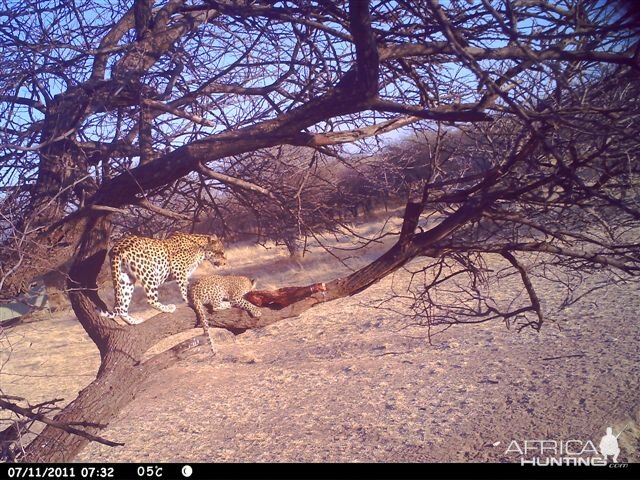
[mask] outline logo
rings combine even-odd
[[[605,435],[601,439],[597,447],[591,440],[570,439],[566,440],[512,440],[505,452],[505,455],[519,455],[521,465],[548,466],[575,465],[594,466],[608,466],[612,468],[624,468],[628,464],[618,464],[618,457],[621,451],[617,438],[623,433],[628,425],[615,435],[612,427],[607,427]],[[610,457],[612,463],[608,462]]]
[[[618,443],[618,438],[624,430],[620,431],[617,435],[613,435],[613,431],[612,427],[607,427],[606,433],[602,438],[599,445],[600,451],[606,461],[608,456],[612,456],[614,464],[618,462],[618,457],[620,450]]]

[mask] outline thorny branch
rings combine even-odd
[[[45,414],[59,408],[54,405],[64,399],[55,399],[24,407],[18,405],[10,400],[25,400],[17,397],[1,396],[0,401],[0,410],[6,410],[17,414],[18,418],[11,421],[9,426],[0,432],[0,460],[15,461],[23,455],[24,444],[23,439],[31,430],[34,422],[40,422],[68,432],[108,446],[122,446],[124,443],[113,442],[75,427],[92,427],[103,428],[107,426],[90,422],[80,422],[62,423],[48,418]]]

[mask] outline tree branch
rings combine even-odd
[[[328,145],[333,145],[352,142],[370,137],[384,134],[422,120],[422,118],[417,116],[400,116],[388,121],[366,127],[346,131],[332,132],[322,134],[302,132],[292,137],[290,143],[295,145],[313,147]]]
[[[138,201],[135,205],[143,208],[150,211],[158,214],[175,220],[186,221],[190,221],[193,219],[185,215],[182,215],[167,209],[158,206],[154,204],[148,200],[143,198]]]
[[[491,117],[485,113],[472,109],[477,106],[476,104],[464,105],[453,104],[451,105],[442,105],[436,109],[426,110],[420,106],[405,105],[400,103],[385,100],[377,99],[370,103],[370,109],[378,111],[389,112],[412,115],[424,119],[448,122],[465,122],[492,121]]]
[[[503,250],[502,256],[509,261],[514,268],[519,272],[524,286],[527,291],[531,304],[532,309],[534,310],[538,318],[538,323],[533,324],[536,330],[540,330],[541,327],[544,321],[543,315],[539,298],[525,268],[520,264],[512,253],[507,250]]]
[[[506,243],[498,245],[489,245],[482,247],[476,249],[487,252],[501,253],[505,251],[522,251],[541,252],[553,254],[564,257],[579,259],[604,266],[613,267],[629,274],[640,272],[640,259],[630,259],[631,264],[623,261],[608,257],[600,253],[591,253],[581,252],[565,248],[546,242],[531,242],[517,243],[513,243]]]
[[[188,113],[184,111],[174,107],[170,105],[159,101],[148,99],[143,99],[142,104],[152,109],[163,111],[188,120],[194,123],[210,127],[215,127],[216,125],[208,120],[198,115]]]
[[[122,443],[114,442],[78,429],[69,425],[68,423],[63,423],[52,420],[42,414],[32,412],[31,410],[20,407],[10,402],[0,399],[0,407],[4,408],[25,417],[41,422],[45,424],[85,438],[105,445],[114,447],[125,445]],[[102,428],[106,427],[104,425],[87,423],[87,426]]]
[[[273,194],[269,190],[250,182],[228,175],[214,171],[208,168],[201,163],[198,163],[197,168],[198,172],[205,176],[216,180],[227,185],[262,194],[270,198],[274,198]]]
[[[558,61],[590,61],[623,65],[639,68],[631,53],[615,53],[604,51],[584,50],[561,50],[557,49],[537,50],[530,49],[521,44],[516,46],[493,48],[486,48],[466,46],[461,46],[462,52],[475,60],[535,60],[536,62],[557,60]],[[392,60],[415,56],[425,56],[430,57],[430,62],[445,63],[450,59],[438,59],[436,55],[456,55],[456,49],[448,42],[426,42],[422,44],[385,45],[379,48],[381,61]]]

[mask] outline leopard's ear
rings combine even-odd
[[[208,240],[208,244],[211,245],[215,246],[219,248],[223,248],[223,244],[221,239],[218,236],[214,235],[210,235]]]
[[[254,289],[256,288],[257,284],[257,280],[255,279],[251,279],[251,288]]]

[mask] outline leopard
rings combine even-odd
[[[226,265],[223,242],[216,235],[190,234],[177,232],[164,239],[157,239],[134,235],[125,236],[114,244],[110,254],[111,259],[110,263],[115,296],[115,304],[113,312],[99,310],[101,316],[111,318],[120,317],[132,326],[143,322],[128,313],[136,281],[142,284],[149,305],[162,312],[173,313],[177,307],[173,304],[162,305],[158,299],[158,287],[171,277],[176,280],[184,301],[188,304],[188,280],[197,267],[206,259],[215,266]]]
[[[245,276],[219,275],[212,275],[198,279],[191,284],[188,291],[188,297],[189,303],[195,311],[197,320],[202,327],[208,339],[212,354],[215,355],[216,351],[212,340],[206,315],[205,305],[210,305],[213,310],[221,310],[235,306],[239,307],[247,311],[252,317],[257,318],[261,316],[260,310],[255,306],[243,298],[245,294],[256,288],[256,280]]]

